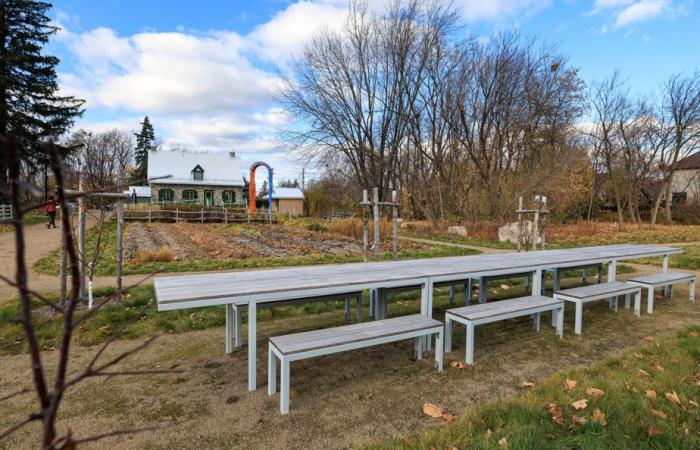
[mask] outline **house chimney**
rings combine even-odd
[[[229,151],[229,156],[232,158],[236,158],[236,152],[234,151]]]

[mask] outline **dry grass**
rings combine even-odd
[[[162,247],[155,251],[151,252],[144,250],[137,252],[134,256],[131,261],[133,263],[160,262],[170,262],[175,260],[175,257],[171,249],[167,247]]]
[[[473,222],[457,224],[466,227],[467,231],[467,236],[472,239],[483,240],[498,240],[498,230],[499,224],[494,221],[484,221],[482,222]],[[456,224],[445,222],[417,221],[411,221],[403,223],[402,228],[408,231],[420,233],[435,233],[442,234],[447,233],[449,226]]]
[[[363,223],[361,218],[346,218],[331,221],[328,225],[328,231],[332,233],[338,234],[352,238],[361,242],[363,238]],[[380,221],[380,238],[383,240],[391,239],[392,229],[391,221],[385,220]],[[372,228],[373,226],[370,220],[370,235],[373,233]]]

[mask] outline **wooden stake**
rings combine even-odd
[[[117,302],[121,302],[122,286],[122,276],[123,254],[123,239],[124,217],[124,207],[123,200],[117,200],[117,244],[116,267]]]
[[[374,234],[374,251],[376,260],[380,261],[381,257],[380,240],[380,221],[379,198],[379,192],[376,186],[373,190],[373,200],[372,198],[373,206]]]
[[[86,223],[85,200],[83,196],[78,198],[78,218],[79,222],[78,227],[79,255],[79,260],[78,262],[79,266],[80,286],[79,293],[81,298],[85,298],[85,291],[86,287],[85,278],[85,264],[86,258],[85,245]],[[82,170],[79,174],[79,191],[83,192],[83,175]]]
[[[61,219],[60,236],[60,245],[59,249],[60,267],[60,296],[59,300],[62,305],[66,301],[67,289],[67,256],[65,248],[65,240],[63,222]]]
[[[363,222],[363,248],[364,262],[368,262],[369,231],[369,227],[366,206],[365,206],[368,201],[368,191],[365,189],[363,192],[362,218]]]
[[[392,194],[392,204],[393,202],[392,209],[392,255],[395,260],[397,257],[397,230],[398,222],[397,224],[398,214],[397,191],[393,189]]]

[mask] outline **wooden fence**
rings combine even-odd
[[[176,207],[164,209],[160,207],[155,207],[139,205],[125,205],[124,220],[138,220],[150,222],[172,222],[209,223],[238,223],[242,222],[273,223],[277,221],[275,214],[270,215],[267,210],[251,213],[246,210],[241,209],[213,208],[205,208],[195,209],[189,208],[181,209]]]
[[[0,204],[0,220],[9,220],[13,218],[13,213],[12,206],[9,204]]]

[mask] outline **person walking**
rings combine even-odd
[[[49,217],[49,221],[47,224],[47,228],[51,228],[52,224],[54,228],[57,228],[55,223],[56,213],[57,206],[53,196],[49,196],[49,198],[45,205],[45,214]]]

